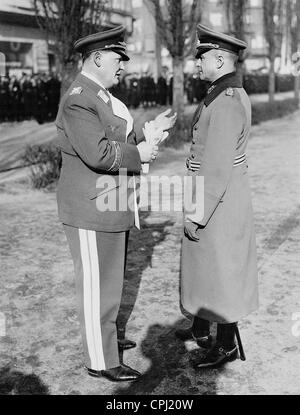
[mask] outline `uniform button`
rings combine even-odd
[[[197,131],[198,129],[198,127],[194,127],[194,130]]]
[[[192,141],[192,144],[196,144],[196,140],[194,138]]]
[[[191,158],[194,159],[195,159],[195,155],[193,154],[191,154]]]

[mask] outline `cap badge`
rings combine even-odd
[[[102,89],[98,92],[97,97],[101,99],[107,104],[109,101],[109,97]]]
[[[220,47],[220,45],[219,44],[211,43],[201,43],[201,42],[199,39],[197,42],[197,48],[202,47],[202,48],[219,49]]]
[[[234,96],[234,92],[233,88],[230,87],[226,89],[226,96],[232,96],[230,97]]]
[[[83,88],[81,87],[76,87],[74,88],[73,88],[70,94],[70,96],[73,95],[81,94],[83,90]]]

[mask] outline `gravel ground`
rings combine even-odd
[[[260,279],[260,310],[239,323],[247,359],[246,363],[236,360],[221,370],[194,371],[189,360],[200,352],[193,342],[181,343],[174,336],[175,328],[188,326],[188,321],[180,314],[178,289],[180,249],[182,233],[182,218],[180,213],[142,213],[142,232],[132,231],[130,239],[127,272],[119,324],[121,330],[127,321],[127,336],[138,341],[138,347],[124,353],[124,361],[143,372],[144,376],[133,384],[116,385],[104,379],[92,379],[82,369],[83,357],[75,306],[72,262],[61,226],[57,220],[55,194],[31,190],[26,178],[15,181],[1,181],[0,186],[1,227],[0,232],[1,281],[0,290],[0,394],[100,394],[104,395],[175,394],[179,395],[198,394],[220,395],[237,394],[300,394],[300,331],[293,319],[300,315],[299,261],[300,219],[300,173],[299,169],[300,153],[300,111],[282,119],[268,122],[254,128],[248,149],[248,156],[256,224]],[[184,175],[184,163],[188,147],[179,150],[165,149],[152,169],[151,175]]]

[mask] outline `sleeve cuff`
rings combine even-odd
[[[115,156],[114,161],[112,165],[108,170],[108,172],[115,172],[119,170],[122,163],[123,155],[123,153],[119,142],[115,141],[112,141],[113,144],[115,149]]]

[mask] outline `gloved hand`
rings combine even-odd
[[[196,223],[188,221],[185,221],[184,224],[184,233],[186,237],[192,241],[197,242],[199,241],[199,238],[197,234],[197,230],[199,229],[199,225]]]

